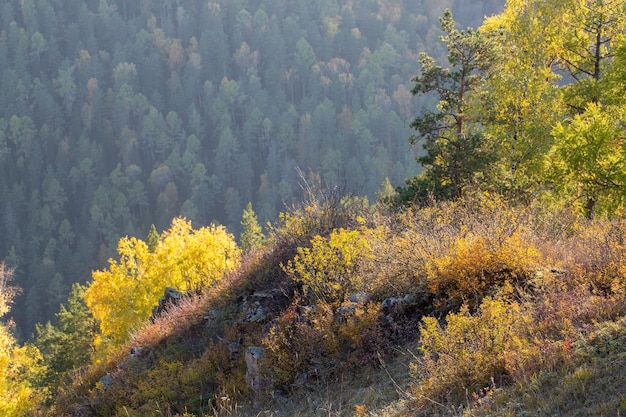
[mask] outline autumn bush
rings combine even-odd
[[[349,295],[363,290],[365,285],[360,274],[359,267],[365,261],[373,257],[370,245],[367,238],[369,231],[364,229],[356,230],[334,229],[328,237],[314,236],[311,242],[311,247],[298,247],[296,256],[284,266],[284,270],[297,282],[302,284],[305,291],[310,293],[314,298],[332,304],[340,303]]]
[[[540,347],[532,337],[532,315],[521,305],[511,299],[511,286],[506,286],[496,296],[484,298],[476,313],[472,314],[465,304],[458,313],[448,313],[443,326],[435,317],[425,317],[420,330],[421,336],[421,356],[413,366],[415,376],[418,380],[414,393],[416,397],[415,407],[422,412],[429,409],[433,402],[449,404],[453,406],[466,403],[467,399],[477,395],[482,395],[496,384],[513,381],[526,375],[530,372],[541,368],[543,359]]]
[[[344,372],[350,373],[376,363],[379,355],[384,355],[389,343],[381,316],[380,307],[374,303],[356,305],[343,316],[338,316],[332,306],[324,302],[319,302],[313,307],[294,304],[272,326],[262,342],[266,350],[266,372],[275,387],[290,390],[300,388],[316,381],[327,381],[337,378]]]
[[[572,270],[578,281],[588,283],[594,291],[606,294],[618,292],[623,293],[626,288],[626,243],[624,235],[626,231],[626,220],[617,220],[597,222],[588,222],[576,237],[568,242],[567,249],[571,257],[575,257]]]

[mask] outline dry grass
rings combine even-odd
[[[624,407],[626,393],[618,389],[604,389],[613,370],[624,370],[624,352],[615,341],[623,341],[626,306],[626,223],[602,218],[591,222],[566,211],[555,213],[532,207],[513,207],[495,197],[481,196],[395,214],[358,210],[333,198],[295,209],[274,227],[268,247],[249,255],[239,268],[203,294],[186,298],[152,324],[138,330],[130,343],[105,365],[98,365],[78,375],[62,401],[85,401],[102,415],[156,415],[156,403],[166,416],[312,416],[521,415],[536,409],[548,416],[578,409],[605,416]],[[284,266],[299,252],[298,247],[318,249],[310,242],[314,237],[325,260],[303,264],[302,271],[314,271],[311,280],[332,278],[333,254],[346,248],[331,244],[333,228],[347,227],[367,242],[367,256],[353,255],[343,278],[368,293],[368,302],[353,307],[349,315],[338,319],[338,307],[349,305],[345,288],[325,299],[307,297]],[[242,323],[242,299],[254,292],[278,288],[290,297],[291,305],[271,316],[271,323]],[[264,369],[267,384],[260,393],[246,387],[244,358],[229,359],[228,343],[244,339],[243,346],[264,345],[267,353]],[[150,353],[122,372],[114,389],[104,393],[96,384],[98,377],[124,361],[130,347],[141,346]],[[391,313],[380,306],[384,298],[412,296],[411,308]],[[595,354],[605,340],[614,348],[604,355]],[[600,405],[594,408],[582,399],[586,394]],[[319,282],[332,292],[334,282]],[[154,389],[149,381],[160,381]]]

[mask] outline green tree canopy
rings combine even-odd
[[[410,126],[418,132],[409,139],[411,144],[422,142],[426,154],[416,159],[426,169],[423,173],[408,182],[408,188],[404,190],[402,198],[423,200],[430,193],[443,198],[452,198],[461,196],[465,186],[472,182],[476,174],[487,168],[489,160],[488,155],[484,148],[484,138],[480,128],[468,113],[471,95],[481,86],[494,65],[495,59],[495,46],[488,37],[470,28],[463,31],[456,30],[452,12],[448,8],[440,19],[443,34],[440,39],[446,48],[449,66],[443,67],[437,64],[435,59],[423,52],[419,57],[420,73],[411,80],[415,83],[412,92],[416,95],[425,95],[434,97],[438,102],[435,110],[427,111],[415,118]]]

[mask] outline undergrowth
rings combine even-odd
[[[626,309],[626,253],[624,221],[601,219],[591,221],[566,211],[555,212],[532,206],[516,207],[495,196],[482,195],[395,213],[383,207],[369,207],[363,200],[330,194],[316,195],[311,191],[305,205],[291,208],[271,229],[263,249],[249,253],[239,268],[197,297],[190,297],[138,331],[127,346],[109,361],[77,373],[56,401],[55,415],[92,415],[118,416],[163,414],[175,416],[318,415],[323,411],[311,403],[328,404],[325,415],[490,415],[523,415],[519,407],[529,410],[544,407],[560,414],[552,396],[514,403],[515,396],[550,386],[559,387],[558,401],[588,407],[579,399],[593,392],[598,403],[612,402],[608,409],[622,410],[620,400],[602,398],[594,384],[606,384],[601,372],[615,360],[615,367],[623,366],[623,316]],[[369,387],[393,385],[363,403],[343,401],[341,409],[332,408],[333,401],[321,398],[324,386],[359,380],[371,382]],[[246,321],[246,311],[254,294],[278,294],[283,300],[258,321]],[[244,351],[253,346],[264,353],[252,387]],[[99,378],[107,372],[114,382],[105,388]],[[126,356],[132,347],[141,347],[141,354],[131,359]],[[299,410],[292,399],[309,398]],[[385,365],[401,359],[392,374]],[[385,412],[384,401],[395,402]],[[599,352],[606,340],[608,353]],[[511,413],[497,414],[498,407]]]

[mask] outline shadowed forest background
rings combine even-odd
[[[185,216],[197,227],[215,222],[238,234],[243,208],[251,201],[261,224],[274,219],[285,204],[301,198],[296,167],[327,185],[372,197],[387,177],[397,187],[420,170],[407,141],[411,119],[434,99],[413,97],[411,78],[417,71],[418,52],[425,50],[438,59],[445,57],[445,49],[437,40],[441,33],[438,18],[448,6],[462,27],[479,25],[484,17],[500,11],[504,1],[398,1],[376,0],[342,1],[160,1],[94,0],[68,3],[54,0],[6,0],[0,6],[0,257],[16,268],[15,281],[23,290],[12,312],[23,338],[32,334],[35,324],[49,320],[67,298],[72,283],[88,281],[91,270],[104,267],[123,235],[145,237],[152,223],[161,231],[168,227],[174,216]]]

